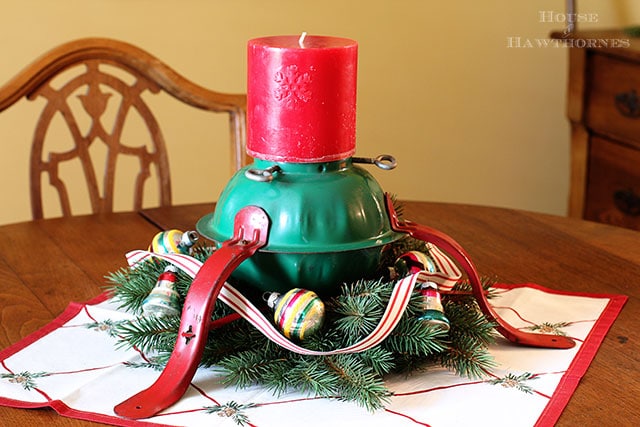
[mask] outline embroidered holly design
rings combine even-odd
[[[560,328],[563,328],[571,325],[571,322],[560,322],[556,323],[545,322],[538,324],[527,327],[526,329],[537,332],[556,335],[566,336],[566,333]]]
[[[524,382],[528,381],[533,380],[538,377],[530,373],[525,372],[525,373],[516,376],[516,375],[510,373],[501,378],[497,378],[492,380],[489,380],[488,383],[494,385],[500,385],[506,388],[514,388],[520,391],[527,393],[533,393],[533,389]]]
[[[219,405],[204,407],[206,413],[211,414],[216,414],[221,417],[226,417],[230,418],[237,424],[241,426],[245,426],[249,423],[249,419],[243,410],[257,406],[253,403],[245,404],[240,404],[234,401],[230,401],[223,405]]]
[[[106,320],[98,322],[94,322],[85,324],[86,329],[92,329],[99,332],[103,332],[112,337],[117,337],[117,327],[121,322],[115,322],[107,318]]]
[[[299,70],[297,65],[288,65],[275,73],[274,80],[278,85],[274,90],[274,95],[277,100],[283,102],[287,108],[294,108],[298,103],[302,102],[307,103],[311,98],[312,94],[310,88],[311,76],[309,72],[303,72]]]
[[[9,383],[14,383],[21,386],[26,390],[29,391],[37,387],[35,379],[45,377],[51,375],[46,372],[39,372],[33,373],[26,371],[15,374],[13,373],[6,373],[0,374],[0,378],[4,379],[8,379]]]

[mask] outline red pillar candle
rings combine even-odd
[[[352,156],[355,150],[356,91],[357,69],[357,43],[349,39],[333,37],[304,36],[275,36],[250,40],[248,44],[248,79],[247,102],[248,111],[247,144],[247,154],[259,159],[282,162],[308,163],[334,161]]]

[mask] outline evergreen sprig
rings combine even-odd
[[[447,332],[436,326],[418,320],[414,318],[403,318],[390,335],[384,342],[383,346],[396,354],[404,354],[412,356],[424,357],[428,357],[446,350],[448,346],[447,341]]]
[[[117,332],[120,339],[118,345],[121,347],[134,347],[145,353],[165,352],[166,353],[168,349],[172,349],[177,339],[180,320],[180,316],[170,316],[154,317],[139,317],[135,321],[125,322],[121,322],[117,327]]]
[[[293,353],[274,344],[244,320],[238,320],[211,331],[199,365],[221,372],[224,384],[241,388],[259,384],[277,395],[293,390],[318,396],[355,402],[371,411],[383,407],[391,394],[384,384],[384,376],[395,371],[410,373],[434,364],[448,368],[461,375],[478,378],[494,366],[487,348],[494,338],[493,326],[483,315],[475,302],[468,283],[462,282],[454,287],[455,294],[443,294],[443,307],[451,325],[450,331],[446,332],[436,326],[417,320],[423,309],[423,300],[418,292],[414,292],[402,317],[393,332],[378,346],[360,353],[325,356],[310,356]],[[394,286],[394,281],[387,278],[389,260],[408,250],[424,250],[424,243],[406,237],[388,248],[379,279],[358,281],[342,286],[338,295],[325,302],[327,312],[323,328],[319,333],[304,340],[302,345],[313,350],[326,351],[349,346],[361,340],[373,331],[382,317]],[[177,336],[180,320],[178,316],[156,317],[139,317],[117,325],[122,345],[134,346],[155,356],[153,365],[168,360]],[[142,302],[166,266],[164,262],[146,262],[134,268],[122,269],[108,276],[114,298],[127,310],[140,315]],[[179,272],[176,287],[183,300],[192,280]],[[218,300],[211,319],[220,319],[232,311]],[[210,252],[198,251],[197,256],[203,262]],[[491,283],[485,279],[483,285],[488,290]]]
[[[142,310],[142,303],[151,290],[155,285],[156,280],[166,267],[166,263],[154,262],[144,262],[133,268],[124,267],[106,276],[107,284],[107,288],[112,294],[115,301],[120,303],[119,308],[136,314],[140,314]]]
[[[326,359],[322,357],[315,358],[294,356],[293,366],[288,375],[288,379],[292,388],[298,390],[302,393],[326,397],[335,397],[335,393],[338,388],[337,376],[327,373]]]
[[[343,285],[341,294],[331,300],[328,304],[329,311],[334,315],[333,320],[338,333],[344,336],[347,341],[347,345],[357,342],[362,337],[372,332],[383,316],[386,303],[389,299],[392,289],[381,279],[376,281],[361,280],[349,285]]]
[[[366,364],[364,360],[356,354],[341,354],[322,358],[327,369],[328,375],[334,377],[336,386],[332,393],[337,399],[347,401],[355,401],[371,411],[381,408],[390,395],[389,389],[387,389],[381,376],[376,374],[370,366]]]
[[[261,383],[261,379],[267,379],[269,374],[273,375],[274,371],[284,372],[285,370],[277,368],[289,363],[286,357],[274,357],[273,352],[267,351],[264,347],[257,349],[248,349],[226,357],[219,361],[219,366],[227,373],[223,382],[228,385],[234,385],[239,388],[245,388],[254,384]],[[265,385],[269,385],[267,380]]]
[[[119,304],[118,308],[140,315],[142,314],[142,304],[155,285],[159,277],[170,263],[160,259],[153,259],[138,264],[134,267],[124,267],[105,276],[107,284],[106,289],[111,293],[113,300]],[[180,297],[179,304],[182,305],[190,287],[192,280],[186,272],[177,269],[175,287]],[[192,250],[191,256],[202,262],[206,261],[213,252],[213,248],[206,246],[197,245]],[[211,318],[220,318],[233,313],[233,310],[223,303],[216,301]]]

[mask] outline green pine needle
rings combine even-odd
[[[286,357],[274,357],[273,353],[255,349],[239,352],[222,359],[219,363],[220,368],[226,373],[223,383],[229,385],[233,384],[238,388],[244,388],[256,384],[261,383],[261,379],[265,377],[269,372],[280,365],[288,363]]]
[[[310,394],[316,396],[331,397],[335,397],[335,393],[339,388],[339,377],[327,374],[327,369],[324,357],[308,357],[300,356],[295,358],[292,369],[289,372],[288,380],[291,388],[296,390],[304,394]]]
[[[442,366],[455,372],[459,375],[471,378],[481,378],[484,376],[496,366],[495,361],[486,348],[469,346],[471,347],[467,349],[457,348],[452,347],[446,352],[440,355],[439,361]]]
[[[292,390],[317,396],[355,402],[371,411],[382,408],[391,394],[384,384],[384,376],[393,372],[413,372],[435,363],[467,377],[481,377],[495,365],[487,347],[495,338],[494,326],[484,317],[470,292],[469,283],[461,282],[453,288],[464,293],[454,295],[444,294],[442,300],[445,313],[451,324],[449,333],[415,319],[424,310],[422,297],[415,291],[396,329],[379,345],[361,353],[314,357],[292,353],[271,342],[245,320],[238,320],[210,332],[200,365],[220,372],[226,385],[243,388],[258,384],[278,395]],[[404,237],[384,250],[380,279],[359,281],[343,285],[339,295],[325,302],[326,316],[323,328],[318,334],[306,338],[300,345],[313,350],[327,351],[353,344],[370,334],[378,324],[385,310],[395,283],[386,279],[389,267],[400,254],[409,250],[425,250],[424,242]],[[156,357],[147,366],[157,369],[168,360],[176,341],[180,322],[179,316],[155,317],[136,317],[116,325],[121,346],[135,347]],[[121,269],[107,276],[110,290],[123,309],[140,315],[142,303],[166,266],[166,262],[145,262],[134,268]],[[192,280],[182,272],[178,272],[176,286],[182,304]],[[233,311],[217,300],[211,319],[222,318]],[[212,411],[241,412],[242,407],[230,404],[212,407]],[[212,249],[202,247],[192,254],[202,262],[212,253]],[[483,286],[489,289],[491,282],[483,279]]]
[[[365,336],[371,332],[376,327],[384,312],[385,306],[385,302],[388,301],[390,293],[390,286],[380,280],[374,282],[361,280],[351,285],[345,285],[342,289],[342,294],[335,298],[330,303],[332,312],[336,314],[335,326],[345,337],[358,337]]]
[[[455,342],[460,339],[470,341],[469,347],[485,347],[495,342],[495,333],[494,324],[487,321],[483,314],[472,306],[464,304],[448,303],[444,303],[445,312],[452,326],[452,329],[449,335],[451,340]]]
[[[164,270],[165,264],[150,262],[145,262],[138,265],[136,269],[128,268],[123,268],[106,276],[106,279],[108,284],[107,289],[112,293],[114,300],[120,303],[119,308],[138,314],[142,313],[142,303],[153,287],[154,287],[158,277]]]
[[[140,351],[152,353],[159,352],[171,353],[177,339],[180,320],[180,316],[168,316],[160,317],[151,316],[147,317],[140,317],[128,322],[121,322],[116,326],[118,335],[121,339],[118,344],[119,347],[123,347],[138,348]]]
[[[364,364],[358,356],[353,354],[342,354],[324,358],[325,364],[329,370],[330,375],[334,375],[339,385],[339,389],[335,390],[336,397],[340,400],[349,401],[353,401],[364,407],[370,411],[374,411],[383,407],[391,394],[386,387],[382,378],[374,373],[370,367]]]
[[[437,326],[431,325],[413,318],[407,318],[402,320],[385,341],[383,346],[394,353],[427,357],[443,351],[448,348],[445,341],[447,338],[447,332]]]
[[[368,366],[370,366],[373,371],[377,375],[383,376],[391,372],[395,369],[396,365],[394,361],[394,354],[381,346],[377,346],[357,354],[363,362]]]
[[[157,357],[153,357],[148,359],[148,361],[142,362],[124,362],[125,367],[134,368],[132,369],[148,368],[152,369],[156,371],[162,371],[166,365],[166,360]]]

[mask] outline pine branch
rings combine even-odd
[[[331,397],[335,397],[335,393],[339,388],[339,378],[334,375],[327,375],[327,370],[324,358],[318,357],[306,357],[300,356],[294,358],[295,362],[288,375],[288,379],[290,387],[302,393],[316,396]]]
[[[465,376],[479,376],[492,367],[493,360],[486,347],[493,340],[493,325],[486,321],[473,297],[468,283],[460,283],[454,288],[465,293],[453,295],[443,295],[445,314],[450,320],[451,328],[448,334],[436,327],[420,322],[415,318],[424,311],[422,296],[414,292],[401,321],[389,337],[378,346],[361,353],[316,357],[294,354],[272,343],[246,321],[239,320],[210,331],[200,366],[222,370],[225,384],[243,388],[257,383],[276,394],[293,389],[304,393],[356,402],[370,411],[382,407],[390,395],[383,382],[383,376],[392,371],[415,371],[435,362]],[[306,338],[302,345],[309,349],[327,351],[353,344],[372,332],[379,322],[388,303],[394,284],[381,274],[379,279],[362,280],[343,286],[339,295],[325,302],[327,313],[324,327],[317,335]],[[178,333],[179,316],[167,317],[141,317],[118,326],[120,345],[134,346],[157,355],[149,366],[160,366],[170,355]],[[139,314],[142,303],[164,269],[165,262],[148,262],[131,269],[122,269],[108,276],[112,292],[123,308]],[[387,269],[400,254],[410,250],[425,250],[425,243],[411,238],[403,238],[386,249],[381,271]],[[175,286],[181,297],[185,297],[191,284],[191,278],[179,271]],[[218,300],[212,319],[222,318],[232,311]],[[214,249],[200,248],[192,254],[204,262]],[[490,287],[490,281],[483,281],[483,286]]]
[[[112,295],[114,300],[120,303],[118,308],[123,309],[138,315],[142,314],[142,305],[145,299],[154,287],[158,279],[170,263],[158,259],[140,263],[133,267],[125,267],[105,276],[108,284],[106,288]],[[180,297],[178,303],[182,306],[192,282],[192,278],[182,270],[178,269],[174,286]],[[213,320],[234,313],[232,309],[220,301],[216,301],[212,315]],[[214,249],[210,247],[204,247],[198,246],[193,249],[191,255],[203,263],[213,253]]]
[[[397,354],[406,354],[412,356],[418,356],[427,357],[443,351],[448,348],[446,341],[448,332],[438,327],[416,319],[404,317],[383,344],[384,348]]]
[[[166,360],[162,360],[156,357],[152,357],[154,358],[149,358],[149,362],[124,362],[123,364],[127,367],[134,369],[144,368],[148,368],[152,369],[156,371],[162,371],[166,365]]]
[[[317,351],[330,351],[335,349],[335,348],[348,346],[354,343],[354,337],[345,335],[338,330],[332,322],[326,322],[322,330],[315,334],[306,338],[302,344],[306,348]]]
[[[374,411],[383,407],[391,394],[386,387],[382,378],[376,375],[371,368],[363,364],[361,360],[354,354],[342,354],[323,358],[327,367],[329,368],[330,375],[335,376],[336,380],[339,385],[339,389],[335,390],[338,400],[353,401],[364,407],[370,411]]]
[[[442,366],[453,371],[459,375],[471,378],[480,378],[496,366],[495,361],[493,357],[486,348],[474,346],[474,342],[469,342],[467,347],[460,340],[457,347],[450,347],[447,351],[440,355],[439,361]]]
[[[448,349],[439,355],[439,362],[442,366],[452,370],[460,375],[472,378],[479,378],[495,367],[495,362],[487,347],[495,341],[495,333],[494,324],[488,321],[479,309],[475,300],[468,303],[463,300],[446,300],[444,304],[445,313],[450,322],[451,328],[449,334],[450,344]]]
[[[200,366],[209,367],[216,365],[224,358],[234,354],[240,351],[249,351],[253,349],[260,349],[263,351],[279,350],[279,347],[270,341],[256,329],[243,319],[221,328],[210,331],[208,339],[201,359]]]
[[[116,332],[120,339],[117,345],[119,348],[128,347],[134,347],[139,349],[144,352],[154,353],[157,352],[171,353],[177,338],[180,321],[180,316],[168,316],[160,317],[150,316],[148,317],[139,317],[130,321],[121,323],[116,326]]]
[[[126,267],[110,274],[105,277],[108,283],[107,290],[111,292],[115,301],[120,303],[119,308],[129,311],[135,314],[140,314],[142,311],[141,307],[144,300],[154,286],[159,276],[165,268],[165,264],[153,262],[142,262],[135,268]]]
[[[424,372],[426,365],[431,365],[437,362],[439,354],[433,357],[426,358],[414,355],[410,355],[405,353],[406,354],[394,354],[394,361],[396,365],[394,371],[395,373],[409,375],[416,372]]]
[[[445,302],[444,307],[446,315],[448,318],[452,327],[449,336],[454,345],[460,340],[469,340],[469,346],[481,346],[485,347],[495,342],[495,333],[494,324],[487,321],[483,313],[478,310],[475,304],[471,305],[449,302]]]
[[[341,294],[330,301],[329,308],[335,315],[334,323],[338,331],[346,337],[352,337],[350,344],[367,335],[377,326],[384,312],[384,302],[389,300],[390,291],[390,285],[381,280],[375,281],[360,280],[350,285],[343,285]]]
[[[251,385],[261,383],[263,379],[271,371],[279,365],[288,363],[287,358],[283,356],[275,357],[273,352],[251,350],[236,353],[220,360],[219,365],[222,369],[225,375],[223,383],[227,385],[233,384],[238,388],[245,388]]]
[[[356,353],[363,363],[371,368],[376,375],[383,376],[391,372],[396,368],[396,364],[394,361],[394,354],[381,346],[377,346],[362,352]]]
[[[265,371],[264,375],[256,383],[264,387],[276,396],[279,396],[292,389],[291,382],[291,375],[296,366],[291,360],[284,357],[280,359],[280,363],[274,363],[269,365],[269,369]]]

